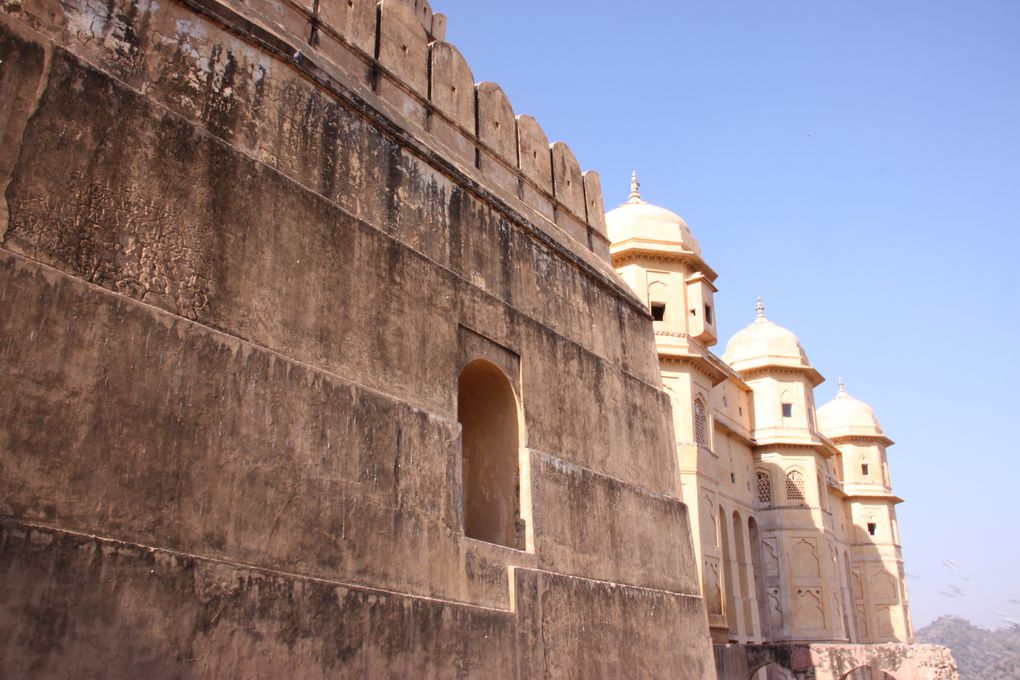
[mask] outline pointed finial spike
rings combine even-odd
[[[641,200],[640,193],[640,183],[638,179],[636,171],[632,172],[629,200],[632,202],[638,202]]]
[[[759,318],[764,318],[764,313],[765,307],[761,297],[757,297],[756,306],[756,316]]]
[[[839,376],[838,381],[839,390],[839,394],[846,394],[846,392],[844,380],[842,376]]]

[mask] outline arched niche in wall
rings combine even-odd
[[[862,665],[841,676],[838,680],[898,680],[898,678],[883,669],[865,665]]]
[[[524,536],[520,508],[520,492],[519,455],[520,443],[518,402],[511,383],[498,367],[482,358],[468,363],[461,371],[458,382],[458,420],[461,424],[462,468],[464,530],[466,537],[519,549],[524,548]]]
[[[784,667],[774,662],[753,669],[750,673],[747,680],[795,680],[793,673]]]

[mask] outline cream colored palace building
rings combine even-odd
[[[893,442],[885,436],[871,408],[848,394],[841,383],[836,397],[816,410],[814,391],[824,380],[808,359],[795,334],[768,319],[760,299],[752,322],[730,339],[721,358],[709,349],[718,342],[713,298],[716,273],[706,262],[687,224],[676,214],[641,200],[635,176],[628,202],[606,214],[613,264],[618,273],[652,310],[662,378],[671,400],[684,499],[688,504],[702,587],[715,642],[847,641],[856,643],[913,642],[895,509],[900,500],[891,491],[886,451]]]

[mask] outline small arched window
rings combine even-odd
[[[483,360],[475,360],[467,365],[460,374],[458,388],[458,419],[461,425],[464,534],[470,538],[521,549],[523,535],[520,508],[518,411],[516,398],[509,380],[495,365]]]
[[[878,535],[878,523],[876,517],[873,513],[868,513],[865,518],[865,524],[867,535],[870,537],[874,537]]]
[[[772,490],[771,479],[768,472],[764,470],[759,470],[756,472],[757,484],[757,496],[758,502],[761,507],[770,507],[772,504]]]
[[[696,443],[700,446],[708,448],[708,426],[706,410],[704,404],[700,399],[696,399],[694,403],[694,431]]]
[[[786,476],[786,493],[788,501],[796,503],[803,503],[805,500],[805,485],[803,475],[799,470],[790,470]]]
[[[649,307],[652,313],[654,321],[664,321],[666,313],[667,304],[670,299],[668,285],[662,281],[654,281],[648,285]]]

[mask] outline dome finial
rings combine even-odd
[[[629,202],[636,203],[641,201],[640,190],[640,184],[635,170],[632,173],[629,198]]]
[[[765,312],[765,307],[761,297],[757,297],[756,304],[756,316],[759,318],[765,318],[764,310]]]
[[[842,376],[838,376],[838,384],[839,388],[838,395],[847,395],[844,380]]]

